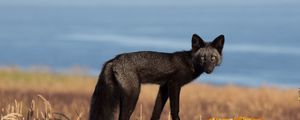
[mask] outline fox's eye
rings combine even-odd
[[[216,59],[215,56],[212,56],[211,59],[213,61]]]

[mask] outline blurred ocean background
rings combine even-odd
[[[236,84],[246,86],[256,86],[267,85],[285,87],[300,87],[300,73],[300,1],[296,0],[255,0],[251,1],[237,0],[218,0],[206,1],[196,0],[190,1],[168,0],[161,1],[157,0],[148,1],[142,0],[133,0],[123,1],[113,0],[109,1],[83,0],[6,0],[0,0],[0,66],[4,67],[13,65],[18,66],[24,69],[39,65],[47,66],[56,71],[60,71],[75,66],[79,66],[88,70],[90,74],[98,75],[103,63],[109,59],[120,53],[145,50],[167,52],[171,52],[191,49],[191,37],[193,33],[198,33],[205,41],[210,41],[221,34],[225,34],[225,40],[224,57],[222,65],[215,70],[211,75],[203,74],[197,82],[202,82],[216,84],[220,85],[225,84]]]

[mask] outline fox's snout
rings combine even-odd
[[[214,66],[205,66],[204,72],[208,74],[211,74],[213,72],[214,68]]]

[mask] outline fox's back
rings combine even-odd
[[[167,65],[170,64],[172,56],[171,53],[165,53],[149,51],[143,51],[139,52],[125,53],[117,56],[116,59],[116,60],[120,60],[126,64],[127,64],[135,65],[130,67],[148,68],[150,66],[154,67],[155,66],[159,65],[159,66],[163,65]]]
[[[132,74],[133,71],[133,73],[138,75],[139,79],[143,82],[149,82],[154,83],[161,82],[161,79],[165,79],[172,76],[176,71],[176,63],[174,63],[174,58],[172,53],[166,53],[147,51],[142,51],[140,52],[136,52],[120,54],[121,55],[116,56],[113,62],[115,69],[121,70],[122,72]]]

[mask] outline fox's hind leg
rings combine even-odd
[[[136,106],[136,104],[138,100],[140,89],[141,88],[139,88],[135,90],[129,94],[125,94],[121,95],[120,105],[120,109],[119,120],[129,120],[131,115],[133,112]]]
[[[136,72],[126,71],[126,74],[123,70],[125,69],[116,69],[115,71],[115,75],[116,79],[119,84],[120,90],[120,106],[119,111],[120,109],[119,116],[119,120],[129,120],[131,115],[132,114],[134,110],[139,96],[140,90],[141,85],[138,79],[138,76],[134,73]]]

